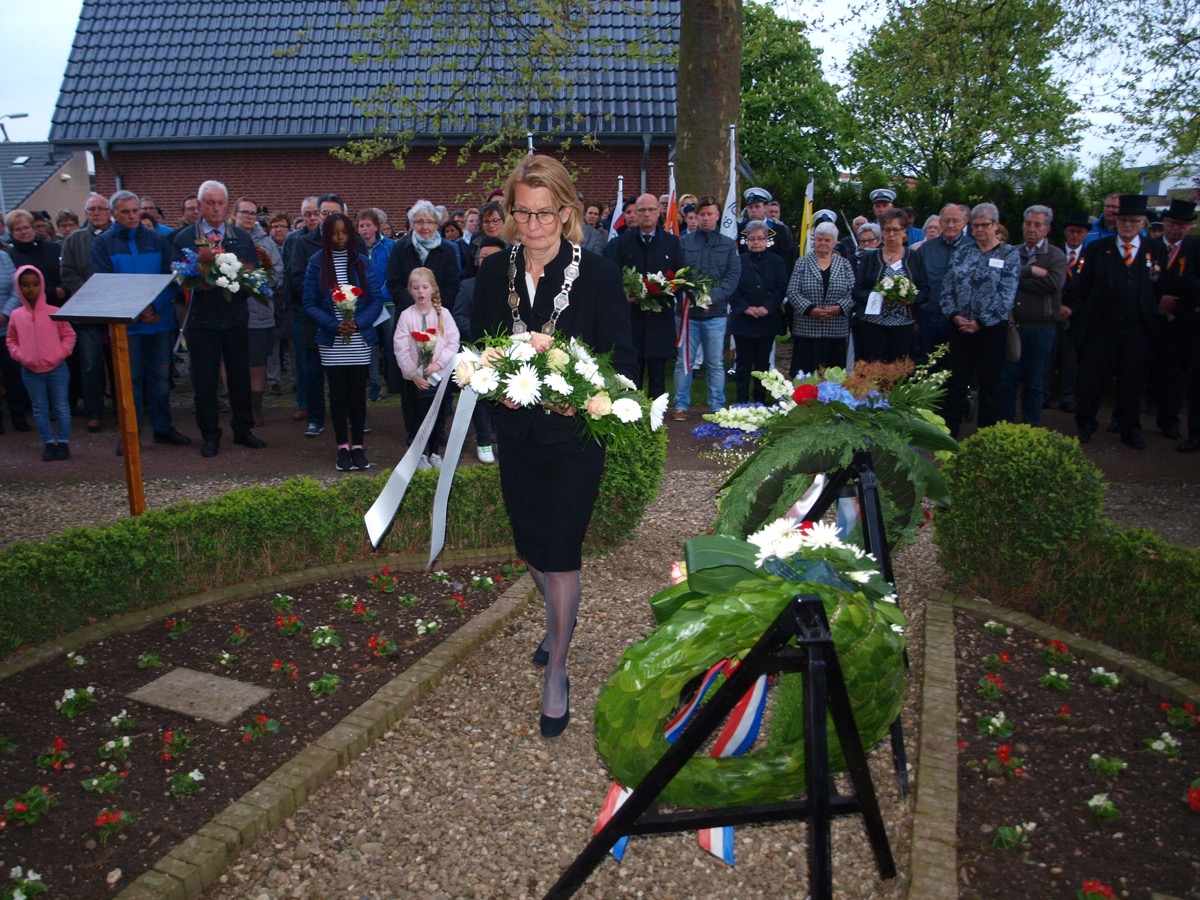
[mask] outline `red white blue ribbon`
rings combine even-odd
[[[593,833],[597,835],[632,793],[632,789],[624,788],[614,781],[610,787],[603,804]],[[622,860],[629,838],[628,836],[622,836],[609,851],[618,862]]]

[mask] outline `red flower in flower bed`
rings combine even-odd
[[[811,402],[816,400],[818,396],[818,390],[816,386],[808,384],[803,384],[796,387],[792,396],[793,401],[799,405],[804,406],[809,406]]]

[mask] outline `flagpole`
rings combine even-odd
[[[609,240],[615,239],[618,235],[618,229],[623,222],[623,188],[624,176],[618,176],[618,189],[616,205],[612,212],[609,236]]]
[[[533,134],[532,132],[527,132],[527,155],[534,155],[535,151],[534,149]]]
[[[730,178],[720,230],[722,234],[734,240],[737,238],[739,218],[738,214],[737,181],[737,163],[736,124],[730,124],[729,149]]]

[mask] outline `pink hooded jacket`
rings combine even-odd
[[[22,303],[11,312],[6,340],[9,353],[16,362],[35,373],[44,373],[54,370],[71,354],[77,338],[70,323],[50,319],[52,308],[47,302],[45,291],[45,280],[40,270],[33,266],[25,265],[18,268],[14,277],[17,293]],[[20,276],[26,272],[35,273],[42,284],[37,300],[31,304],[20,291]]]

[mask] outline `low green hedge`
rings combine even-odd
[[[961,452],[947,462],[943,470],[954,502],[934,519],[939,560],[950,581],[1002,604],[1153,661],[1190,678],[1200,678],[1200,550],[1176,546],[1143,529],[1121,529],[1102,516],[1103,476],[1081,451],[1076,440],[1041,429],[1005,424],[983,429],[962,444]]]
[[[387,555],[417,553],[428,549],[430,513],[438,472],[417,471],[392,528],[377,551],[372,550],[362,518],[386,482],[388,472],[372,477],[350,476],[326,488],[309,478],[295,478],[277,487],[237,489],[212,500],[181,503],[97,527],[65,529],[60,536],[36,543],[17,543],[0,552],[0,654],[68,632],[97,618],[142,609],[171,599],[271,575],[331,563],[365,559],[376,552]],[[588,550],[597,552],[626,539],[659,489],[666,455],[666,433],[645,431],[645,438],[621,452],[610,452],[587,542]],[[446,547],[483,548],[511,545],[511,533],[495,466],[467,466],[457,470],[447,516]]]

